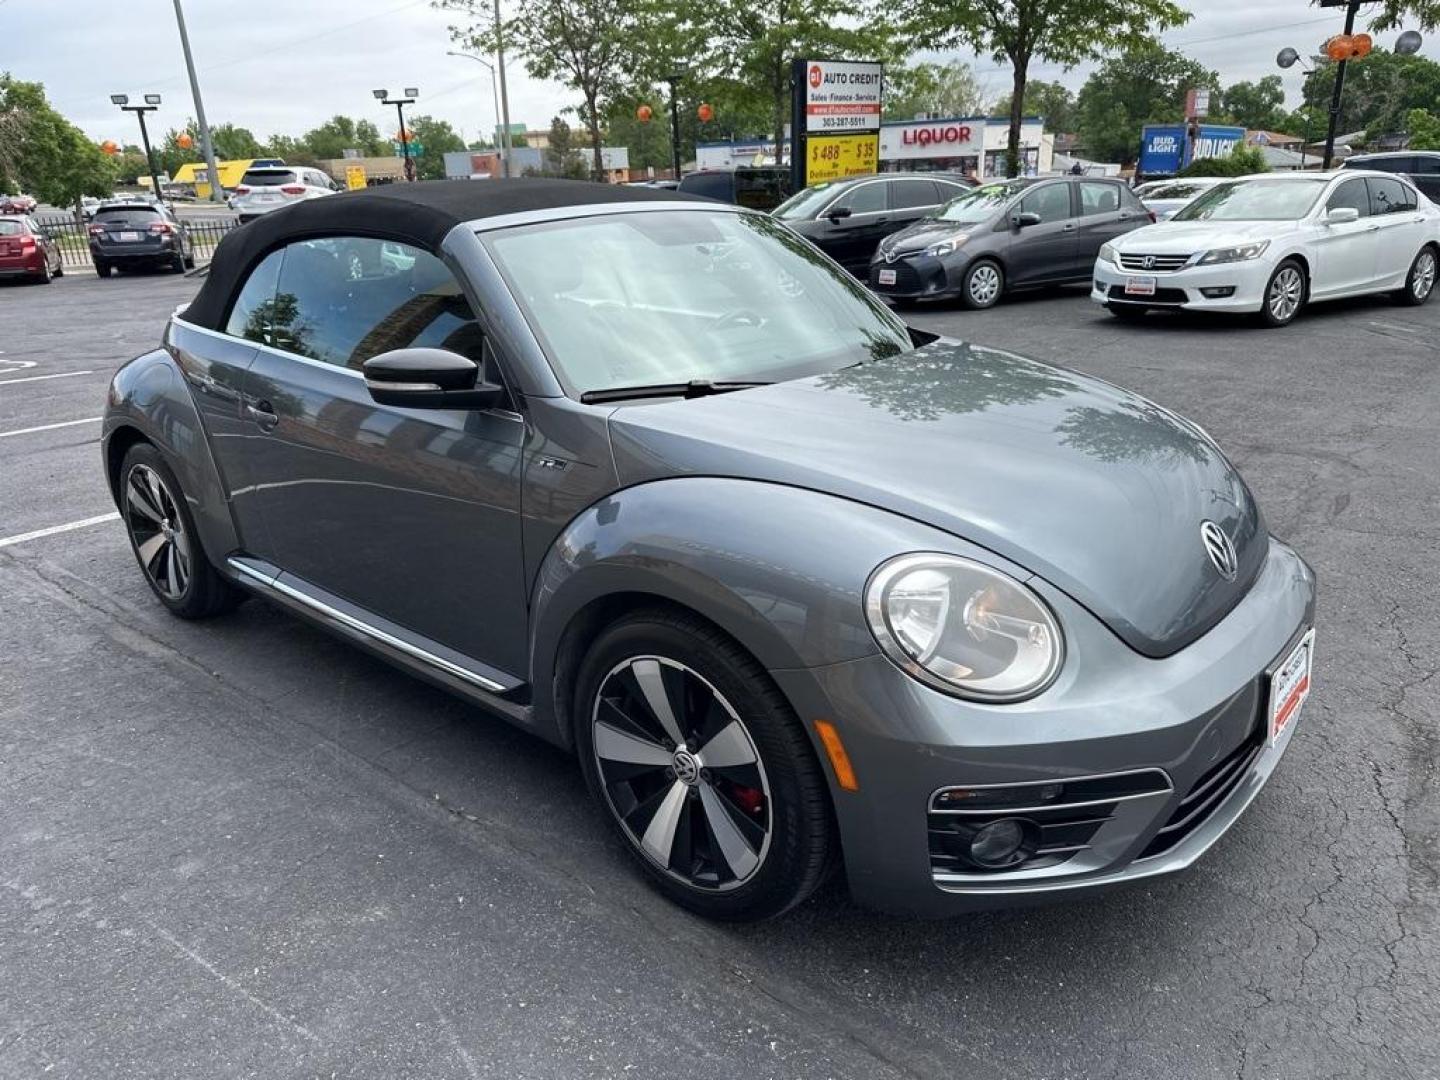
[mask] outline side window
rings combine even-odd
[[[1092,215],[1118,212],[1120,208],[1120,187],[1112,183],[1082,181],[1078,185],[1080,196],[1082,215]]]
[[[1413,210],[1416,205],[1415,197],[1407,186],[1398,180],[1370,178],[1365,181],[1370,191],[1371,213],[1376,216]]]
[[[942,181],[937,181],[938,194],[941,203],[947,202],[974,189],[964,185],[953,184]]]
[[[357,370],[372,356],[394,349],[417,346],[449,349],[484,364],[483,336],[470,305],[450,270],[435,256],[406,244],[363,237],[338,237],[299,242],[286,247],[274,303],[274,346],[334,366]]]
[[[1440,175],[1440,155],[1421,155],[1416,158],[1414,170],[1415,174],[1429,176]]]
[[[265,344],[272,344],[269,329],[274,319],[278,279],[283,256],[283,249],[272,252],[253,268],[233,303],[225,328],[226,334]]]
[[[834,207],[849,207],[852,213],[856,215],[884,211],[887,207],[886,184],[882,182],[862,183],[848,191],[835,202]]]
[[[1042,224],[1065,220],[1071,217],[1071,209],[1069,184],[1056,183],[1043,186],[1024,197],[1018,211],[1038,214]]]
[[[890,193],[890,208],[897,209],[934,206],[944,201],[937,191],[937,184],[932,180],[911,178],[894,181],[888,185]]]
[[[1124,185],[1117,185],[1120,195],[1122,205],[1125,209],[1145,211],[1145,207],[1139,196],[1137,196],[1133,190]]]
[[[1357,178],[1343,183],[1332,193],[1326,205],[1327,210],[1347,207],[1356,208],[1362,218],[1370,215],[1370,199],[1363,179]]]

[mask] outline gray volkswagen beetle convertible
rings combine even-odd
[[[104,467],[141,568],[159,601],[180,618],[216,615],[251,594],[285,607],[575,753],[598,806],[645,874],[674,901],[713,918],[751,919],[786,911],[841,866],[856,899],[888,910],[943,914],[1144,879],[1189,866],[1235,822],[1278,765],[1309,687],[1314,577],[1299,555],[1270,535],[1246,485],[1205,432],[1151,402],[1081,375],[913,330],[809,243],[759,213],[646,189],[523,180],[402,185],[301,203],[247,225],[223,241],[200,293],[166,326],[162,347],[125,364],[112,382],[103,432]]]

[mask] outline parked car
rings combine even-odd
[[[883,241],[870,261],[869,287],[889,298],[903,301],[957,297],[969,308],[989,308],[1009,290],[1087,280],[1101,244],[1155,220],[1123,182],[1107,178],[1067,177],[1046,179],[1022,178],[983,185],[950,201],[934,213]]]
[[[1225,182],[1198,197],[1161,227],[1141,229],[1106,245],[1095,264],[1092,298],[1120,318],[1140,318],[1151,308],[1256,313],[1263,325],[1280,326],[1290,323],[1308,302],[1386,291],[1403,304],[1425,304],[1433,291],[1440,252],[1440,210],[1397,175],[1341,170],[1327,173],[1267,174]]]
[[[22,277],[46,284],[54,277],[63,276],[64,269],[60,247],[54,238],[28,215],[12,214],[0,217],[0,278]]]
[[[757,210],[768,211],[775,209],[790,196],[794,188],[789,166],[742,166],[731,169],[706,169],[687,174],[681,178],[676,190],[688,194],[701,196]]]
[[[22,194],[5,195],[0,193],[0,214],[15,215],[27,215],[33,213],[39,204],[36,199],[30,196]]]
[[[98,276],[106,279],[115,268],[127,271],[149,267],[169,267],[180,273],[195,266],[194,251],[186,227],[169,209],[160,204],[146,201],[107,202],[98,207],[88,228],[90,254]]]
[[[237,213],[242,224],[254,220],[262,215],[295,203],[331,195],[343,189],[320,169],[297,166],[264,166],[247,169],[227,203]]]
[[[195,300],[168,321],[162,346],[120,367],[109,389],[101,460],[140,568],[158,601],[180,618],[216,615],[251,593],[285,607],[575,753],[599,809],[650,881],[686,908],[729,920],[774,915],[802,900],[839,864],[862,903],[935,915],[1149,878],[1189,866],[1239,818],[1285,753],[1310,684],[1314,576],[1299,556],[1270,535],[1246,484],[1204,432],[1158,405],[1079,374],[910,329],[832,261],[766,215],[664,192],[543,179],[405,185],[304,203],[227,235]],[[410,265],[360,257],[375,273],[353,279],[344,251],[403,248]]]
[[[1440,203],[1440,151],[1404,151],[1354,155],[1345,160],[1341,167],[1347,169],[1367,169],[1403,175],[1407,180],[1432,201]]]
[[[1153,213],[1157,222],[1167,220],[1200,194],[1223,182],[1224,178],[1206,177],[1195,177],[1176,180],[1162,184],[1139,195],[1144,206]]]
[[[873,255],[881,239],[936,211],[940,205],[976,186],[971,180],[947,174],[889,173],[817,184],[793,195],[771,213],[794,231],[807,238],[858,277],[865,278]]]
[[[101,204],[101,200],[92,196],[86,196],[81,198],[80,203],[82,217],[87,221],[92,220],[96,211]]]

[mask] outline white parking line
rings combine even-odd
[[[79,529],[119,519],[118,511],[64,524],[41,529],[0,539],[0,549],[32,540]]]
[[[100,422],[104,418],[96,417],[49,424],[22,429],[0,432],[0,438],[30,434],[85,424]]]
[[[74,372],[60,373],[0,380],[0,385],[5,385],[78,376],[93,374],[92,369]]]

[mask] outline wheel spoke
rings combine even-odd
[[[664,682],[660,664],[651,658],[635,661],[632,671],[648,706],[668,735],[678,747],[686,741],[673,710]]]
[[[720,798],[709,785],[702,784],[699,789],[707,823],[724,859],[732,873],[738,878],[744,878],[754,869],[758,862],[757,856],[731,819]]]
[[[646,829],[641,845],[664,866],[668,868],[677,828],[686,800],[687,786],[675,780],[664,797]]]
[[[594,734],[595,752],[602,759],[640,765],[663,767],[671,764],[672,754],[660,745],[636,737],[605,723],[596,723]]]
[[[724,768],[755,763],[756,757],[748,737],[739,721],[733,720],[698,750],[698,755],[705,766],[709,768]]]
[[[169,592],[173,594],[178,594],[184,590],[177,567],[176,545],[172,542],[168,545],[166,561],[166,579]]]
[[[157,533],[136,546],[142,564],[152,575],[156,572],[155,567],[157,556],[163,552],[168,542],[162,533]]]
[[[148,491],[144,486],[138,470],[131,473],[128,488],[129,499],[128,504],[134,510],[158,524],[164,516],[158,505],[154,503]]]
[[[167,505],[168,501],[155,473],[149,469],[145,469],[142,475],[153,504],[161,511],[162,517],[168,517],[171,512],[171,507]]]

